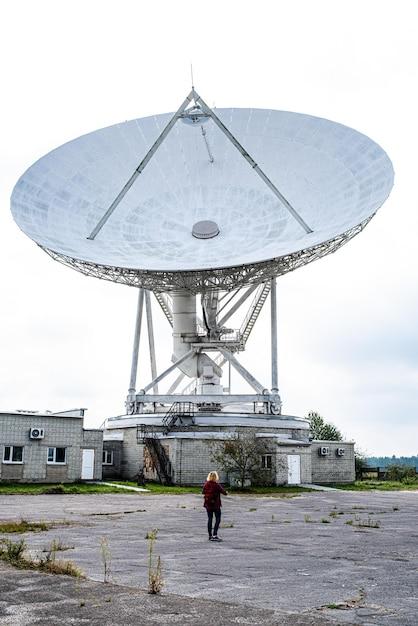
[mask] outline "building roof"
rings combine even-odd
[[[79,418],[83,420],[86,409],[74,409],[66,411],[58,412],[44,411],[44,412],[32,410],[22,410],[0,411],[0,415],[10,415],[18,417],[33,417],[34,419],[39,418],[51,417],[62,418]]]

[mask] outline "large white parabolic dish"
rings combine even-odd
[[[229,289],[278,276],[335,250],[360,231],[387,198],[393,185],[393,167],[386,153],[368,137],[343,125],[308,115],[270,110],[216,108],[216,114],[314,232],[306,232],[211,119],[203,126],[187,124],[179,119],[137,180],[94,240],[86,239],[173,115],[167,114],[133,120],[98,130],[67,143],[41,158],[24,173],[15,186],[11,201],[14,219],[22,230],[54,258],[86,274],[160,291],[184,288],[197,293],[212,288]],[[219,226],[219,234],[210,238],[197,238],[191,233],[195,224],[206,219]]]

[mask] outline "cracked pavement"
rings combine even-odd
[[[222,544],[207,542],[205,513],[200,496],[192,494],[173,496],[141,494],[1,496],[1,519],[64,520],[72,523],[40,533],[28,533],[25,537],[33,556],[56,538],[75,548],[58,554],[60,558],[70,559],[80,566],[90,580],[82,583],[67,580],[63,585],[94,585],[95,593],[112,588],[112,608],[116,608],[119,598],[142,593],[141,607],[184,602],[182,623],[209,624],[206,616],[223,606],[225,620],[218,623],[291,624],[359,624],[363,626],[416,626],[418,607],[418,533],[416,526],[418,507],[418,492],[309,492],[292,498],[241,496],[235,495],[224,498]],[[140,592],[147,585],[147,548],[146,533],[153,528],[159,528],[154,554],[161,556],[165,583],[164,594],[156,598]],[[10,600],[4,600],[4,584],[8,579],[19,580],[33,575],[37,581],[51,576],[13,570],[2,566],[0,588],[0,624],[54,623],[29,621],[7,622]],[[111,585],[98,585],[92,581],[104,581],[99,540],[107,538],[111,554]],[[101,614],[100,623],[152,623],[146,621],[128,621],[130,616],[114,622],[122,612],[116,612],[112,621],[106,622]],[[167,615],[162,621],[153,623],[170,623]],[[201,614],[192,612],[200,605]]]

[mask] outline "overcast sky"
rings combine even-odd
[[[281,109],[318,115],[351,126],[378,142],[391,158],[395,169],[395,186],[390,197],[364,231],[340,251],[278,280],[280,389],[285,413],[303,416],[311,409],[319,411],[369,454],[416,454],[418,450],[418,334],[417,245],[418,39],[416,35],[415,2],[375,0],[321,0],[192,2],[107,0],[5,0],[0,4],[1,114],[0,154],[1,238],[0,410],[18,409],[55,410],[88,406],[87,426],[98,426],[106,417],[122,413],[129,380],[131,349],[137,295],[134,289],[85,277],[51,260],[14,223],[9,210],[11,190],[23,171],[46,152],[79,135],[123,120],[176,110],[190,89],[190,65],[193,61],[195,86],[209,105]],[[266,386],[270,386],[268,306],[240,358]],[[155,308],[160,370],[170,365],[170,328]],[[149,370],[144,349],[137,387],[149,381]],[[233,380],[233,391],[245,390],[238,380]]]

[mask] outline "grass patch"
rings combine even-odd
[[[294,497],[301,493],[312,492],[312,489],[293,485],[287,486],[269,486],[257,487],[255,486],[243,489],[237,488],[232,488],[228,489],[230,495],[242,495],[267,496],[286,497]]]
[[[133,481],[111,481],[114,486],[110,485],[83,483],[48,484],[28,483],[14,483],[0,482],[0,495],[36,495],[45,494],[50,495],[112,493],[122,493],[122,490],[116,485],[138,487],[137,483]],[[243,489],[235,488],[228,489],[230,495],[246,495],[261,496],[294,497],[300,493],[313,491],[312,489],[296,486],[273,486],[271,487],[252,487]],[[138,492],[127,490],[123,490],[124,494],[138,495],[145,496],[149,494],[180,495],[185,494],[201,494],[202,486],[170,486],[152,482],[147,482],[145,487],[148,491],[142,492]]]
[[[171,486],[153,482],[147,482],[144,487],[149,492],[139,492],[145,496],[149,494],[157,494],[180,495],[184,494],[193,493],[201,494],[202,490],[202,486],[183,486],[171,485]],[[110,481],[115,485],[121,485],[125,486],[138,487],[137,483],[133,481]],[[119,488],[119,494],[121,491]]]
[[[0,522],[0,533],[16,533],[37,532],[48,531],[53,525],[52,523],[40,522],[29,522],[23,519],[19,521],[8,521]]]
[[[301,493],[315,491],[311,489],[297,486],[272,486],[256,487],[255,486],[242,489],[237,487],[227,488],[230,495],[276,496],[281,497],[293,497]],[[177,485],[171,486],[153,482],[146,482],[145,487],[149,492],[141,492],[141,495],[156,494],[179,495],[192,493],[195,494],[201,494],[202,490],[202,486],[181,486]],[[132,481],[111,481],[111,484],[138,487],[137,483]]]
[[[354,491],[368,491],[372,490],[383,491],[416,490],[418,490],[418,482],[414,482],[410,484],[406,484],[400,481],[390,481],[368,480],[364,480],[362,481],[357,481],[351,484],[333,484],[332,487],[343,490]]]
[[[70,483],[54,485],[48,484],[18,483],[8,483],[0,482],[0,495],[39,495],[46,494],[51,495],[58,494],[84,494],[107,493],[121,493],[121,489],[107,485],[84,483]],[[123,493],[137,495],[146,492],[137,492],[124,490]]]

